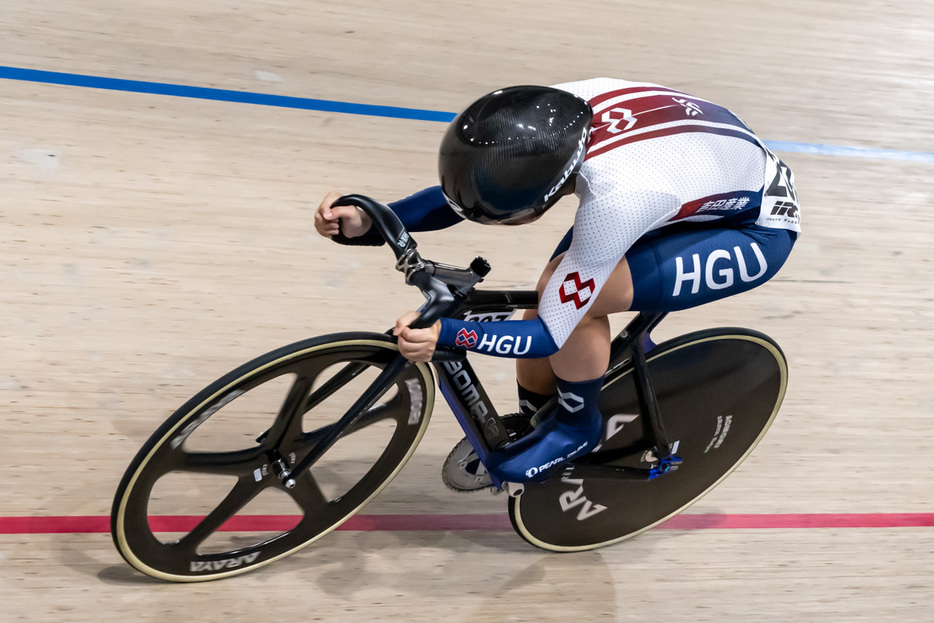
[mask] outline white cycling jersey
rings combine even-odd
[[[743,122],[727,109],[702,99],[658,85],[605,78],[555,85],[588,101],[594,112],[590,139],[575,191],[581,202],[575,217],[573,241],[542,295],[538,313],[557,346],[561,347],[586,313],[611,274],[631,246],[647,232],[682,222],[723,221],[723,225],[754,222],[760,226],[800,231],[799,215],[791,174]]]

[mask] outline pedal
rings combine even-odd
[[[684,460],[680,457],[672,454],[660,460],[658,465],[650,470],[649,480],[652,480],[667,473],[676,471]]]
[[[509,496],[513,498],[517,498],[521,496],[525,488],[523,483],[517,483],[507,482],[503,484],[504,489]]]

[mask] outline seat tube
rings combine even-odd
[[[672,453],[670,444],[661,417],[656,395],[649,376],[647,366],[644,349],[640,340],[636,340],[631,346],[633,369],[636,390],[640,405],[650,422],[655,442],[660,458],[667,457]]]

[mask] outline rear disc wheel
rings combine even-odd
[[[646,470],[656,464],[649,441],[651,426],[640,412],[631,363],[609,373],[600,397],[605,431],[598,450],[573,462],[542,483],[527,483],[521,496],[509,500],[509,512],[514,528],[529,543],[553,551],[579,551],[606,546],[636,535],[684,510],[714,488],[749,455],[768,430],[782,403],[787,383],[787,364],[779,346],[766,335],[743,329],[714,329],[692,333],[659,345],[647,355],[648,368],[668,438],[683,461],[680,468],[649,481],[614,478],[608,465]]]

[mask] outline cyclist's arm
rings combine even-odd
[[[396,213],[407,230],[412,232],[432,231],[447,228],[463,220],[449,205],[439,185],[422,190],[401,200],[387,204]],[[379,246],[383,244],[383,240],[373,227],[364,234],[355,238],[347,238],[342,235],[335,236],[334,240],[342,244],[352,245]]]
[[[516,358],[538,358],[550,356],[558,351],[559,347],[551,336],[547,327],[541,319],[493,322],[471,322],[446,318],[442,318],[438,346],[464,349],[501,357]]]

